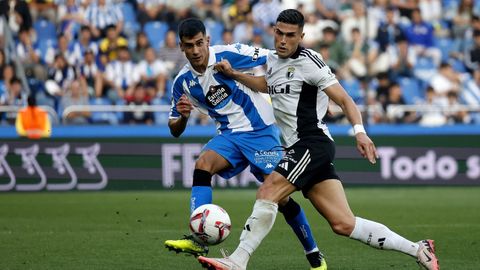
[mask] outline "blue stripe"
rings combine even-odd
[[[218,73],[213,76],[218,82],[222,84],[226,84],[232,91],[232,102],[233,102],[243,109],[243,113],[245,114],[247,118],[250,122],[253,129],[260,129],[266,127],[265,123],[261,117],[250,96],[243,91],[239,89],[235,81],[227,77],[220,73]]]
[[[244,69],[256,67],[265,64],[267,59],[267,56],[258,57],[258,59],[254,61],[252,56],[239,54],[234,52],[229,51],[225,51],[216,54],[216,58],[217,62],[219,62],[223,59],[227,59],[230,63],[234,69]]]

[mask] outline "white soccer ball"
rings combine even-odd
[[[213,204],[207,204],[201,206],[194,210],[190,218],[190,230],[195,240],[200,243],[206,245],[214,245],[218,244],[222,242],[227,238],[230,233],[231,227],[231,223],[230,218],[228,214],[224,209],[217,205]]]

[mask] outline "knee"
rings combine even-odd
[[[212,173],[212,164],[203,158],[200,157],[195,163],[195,169],[206,171]]]
[[[346,236],[350,236],[354,229],[355,225],[355,219],[347,218],[343,218],[329,223],[332,229],[336,234]]]

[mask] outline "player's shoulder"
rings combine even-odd
[[[188,69],[188,64],[185,64],[183,67],[178,73],[175,77],[173,81],[174,86],[175,85],[180,81],[181,81],[188,76],[189,73],[191,72],[189,68]]]
[[[305,48],[301,48],[299,52],[298,59],[303,63],[301,64],[305,64],[305,67],[310,67],[314,65],[321,69],[322,68],[326,67],[326,65],[321,54],[311,49]]]

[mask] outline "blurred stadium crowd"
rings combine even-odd
[[[52,108],[59,121],[66,124],[109,123],[135,123],[162,124],[168,121],[168,111],[128,110],[124,112],[92,112],[88,110],[76,110],[62,118],[63,111],[71,105],[112,105],[117,106],[170,105],[170,83],[186,60],[179,48],[176,33],[177,25],[182,19],[194,16],[204,20],[212,44],[230,44],[238,42],[273,49],[272,27],[279,12],[287,7],[301,10],[306,16],[304,46],[319,51],[357,104],[364,109],[369,123],[418,123],[426,125],[440,125],[450,123],[480,124],[480,0],[193,0],[0,0],[0,106],[25,106],[28,93],[36,95],[38,104]],[[16,113],[0,110],[2,124],[13,124]],[[332,106],[327,121],[340,122],[347,120]],[[208,117],[196,115],[193,120],[195,124],[210,124]]]

